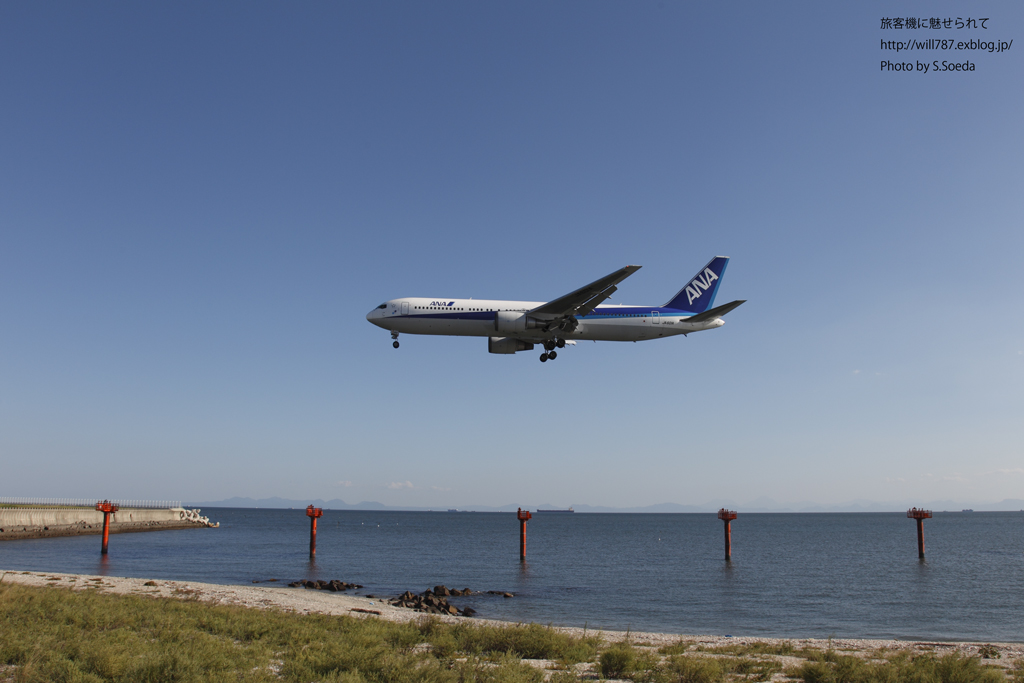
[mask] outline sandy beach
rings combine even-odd
[[[194,582],[75,574],[28,572],[0,570],[0,582],[16,583],[31,586],[45,586],[157,597],[199,600],[220,605],[233,605],[262,609],[277,609],[300,613],[313,613],[406,621],[423,618],[424,614],[410,609],[391,606],[386,599],[275,585],[223,585]],[[1024,656],[1024,643],[941,642],[874,639],[805,639],[639,632],[599,631],[599,635],[608,643],[629,639],[634,645],[655,648],[681,642],[713,648],[717,646],[788,642],[799,648],[833,649],[866,655],[881,650],[908,650],[938,654],[957,651],[970,656],[988,655],[986,662],[1010,669]],[[451,623],[467,621],[483,624],[499,625],[505,622],[465,617],[435,615],[432,617]],[[557,627],[559,631],[582,636],[584,628]],[[592,629],[586,633],[595,635]]]

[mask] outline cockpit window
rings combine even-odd
[[[385,309],[387,305],[386,303],[383,303],[376,308],[380,309]]]

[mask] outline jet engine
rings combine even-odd
[[[513,354],[519,351],[528,351],[534,349],[534,344],[513,338],[507,337],[488,337],[488,352],[494,354]]]
[[[496,332],[506,334],[512,334],[524,332],[528,330],[541,329],[549,322],[530,317],[518,311],[496,311],[494,324]]]

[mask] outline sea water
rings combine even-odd
[[[999,641],[1024,641],[1024,512],[937,513],[924,523],[928,559],[918,559],[915,522],[901,513],[817,514],[742,514],[732,524],[732,562],[724,562],[723,524],[712,514],[538,514],[528,523],[527,562],[519,562],[519,525],[514,513],[326,511],[319,522],[316,561],[308,557],[309,520],[302,509],[204,509],[220,528],[112,535],[109,556],[101,559],[97,535],[0,542],[0,569],[99,574],[231,584],[268,580],[336,579],[365,586],[359,593],[386,596],[438,586],[515,593],[513,599],[485,593],[450,600],[459,607],[472,606],[480,617],[607,629],[787,637],[843,637]]]

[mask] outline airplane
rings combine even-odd
[[[637,271],[642,266],[629,265],[568,294],[548,302],[431,298],[402,298],[389,300],[373,309],[366,317],[369,322],[391,332],[394,348],[399,348],[399,333],[413,334],[487,337],[489,353],[508,354],[533,350],[536,344],[543,345],[540,362],[557,359],[558,350],[582,340],[634,342],[688,334],[724,326],[722,317],[746,301],[740,299],[714,308],[714,301],[730,258],[717,255],[663,306],[603,305],[623,280]]]

